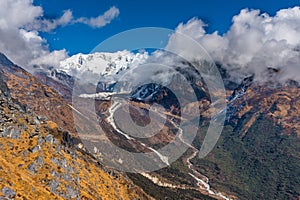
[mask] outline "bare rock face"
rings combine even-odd
[[[14,198],[16,195],[15,191],[12,189],[7,187],[3,187],[2,189],[2,193],[3,193],[5,197],[10,198]]]

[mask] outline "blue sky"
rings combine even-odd
[[[291,0],[253,0],[249,1],[235,0],[226,1],[216,0],[204,1],[198,0],[187,0],[181,1],[177,0],[169,1],[158,0],[144,1],[140,1],[134,0],[130,1],[120,0],[40,0],[34,0],[34,4],[43,7],[44,11],[44,16],[48,18],[57,18],[61,16],[64,10],[71,9],[73,13],[74,17],[97,17],[113,6],[117,7],[120,11],[119,16],[106,26],[99,28],[93,28],[84,24],[77,24],[60,27],[49,33],[44,33],[40,34],[48,41],[51,50],[64,48],[68,51],[70,55],[81,52],[86,53],[90,52],[96,45],[111,36],[123,31],[134,28],[151,26],[175,29],[180,22],[186,22],[193,17],[201,19],[209,25],[207,31],[211,32],[218,30],[221,34],[227,31],[231,24],[232,17],[240,12],[242,8],[259,9],[272,15],[274,15],[278,9],[293,7],[300,4],[299,1]]]

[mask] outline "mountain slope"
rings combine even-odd
[[[0,68],[3,72],[3,77],[11,93],[12,97],[16,99],[28,109],[41,116],[52,120],[65,130],[75,134],[75,129],[73,124],[72,113],[72,109],[68,106],[68,102],[61,97],[55,90],[43,84],[31,74],[18,66],[15,65],[10,61],[2,54],[0,54]]]
[[[274,88],[267,85],[259,85],[255,83],[244,81],[228,98],[228,108],[226,124],[220,139],[214,149],[206,158],[202,159],[194,158],[192,162],[199,172],[207,175],[210,179],[212,187],[218,188],[220,190],[229,191],[240,199],[299,199],[300,195],[300,181],[299,177],[300,155],[299,151],[300,147],[299,120],[300,102],[299,100],[300,88],[296,86],[292,86],[281,85]],[[195,139],[194,146],[201,146],[200,139]]]
[[[0,131],[0,198],[5,197],[9,199],[119,199],[151,199],[140,188],[134,185],[126,175],[105,167],[91,155],[75,147],[70,141],[71,139],[69,133],[61,130],[57,124],[51,121],[37,115],[16,100],[12,98],[14,96],[23,101],[32,98],[25,92],[21,94],[21,89],[16,89],[13,83],[20,81],[19,85],[23,86],[24,82],[30,85],[25,85],[29,91],[34,92],[38,97],[42,97],[43,92],[51,92],[48,96],[52,97],[57,94],[50,89],[36,82],[34,78],[29,76],[27,72],[9,62],[2,56],[2,63],[0,71],[0,112],[1,116]],[[14,94],[10,94],[9,88],[6,84],[7,79],[11,83],[10,88],[14,89]],[[32,104],[37,110],[39,103],[39,99],[35,99],[36,104]],[[25,82],[27,77],[30,82]],[[36,89],[29,89],[34,86]],[[45,89],[40,92],[39,89]]]
[[[121,106],[112,111],[112,107],[116,105],[111,96],[118,95],[119,90],[115,88],[116,82],[111,81],[109,77],[124,73],[130,68],[129,62],[125,62],[127,53],[120,57],[115,57],[122,64],[116,65],[115,59],[104,59],[106,53],[98,53],[99,57],[91,55],[76,55],[71,59],[64,62],[64,66],[61,70],[57,69],[55,76],[48,76],[48,83],[62,94],[72,94],[64,92],[62,85],[66,86],[67,90],[72,88],[75,78],[68,73],[74,69],[79,77],[88,71],[92,71],[97,65],[97,58],[101,61],[100,71],[96,71],[99,82],[97,80],[97,95],[81,95],[82,99],[104,96],[108,98],[98,98],[95,102],[95,107],[101,123],[108,137],[117,146],[134,151],[150,151],[144,145],[156,149],[160,148],[172,140],[177,130],[176,124],[180,118],[181,109],[186,111],[189,116],[196,117],[192,106],[199,106],[201,114],[200,128],[191,147],[175,162],[169,166],[155,172],[144,174],[129,174],[132,180],[155,198],[172,198],[179,195],[184,196],[189,199],[211,195],[206,198],[233,199],[297,199],[300,195],[298,187],[300,182],[297,175],[299,171],[299,143],[300,129],[299,112],[300,108],[299,99],[300,90],[298,84],[276,84],[272,83],[264,85],[253,82],[253,76],[246,77],[240,85],[231,81],[227,81],[226,76],[222,72],[227,94],[227,114],[224,131],[214,150],[205,159],[198,159],[196,155],[202,144],[211,114],[209,95],[202,80],[195,78],[189,70],[178,71],[193,82],[192,86],[196,93],[198,101],[190,101],[189,90],[184,97],[184,103],[189,102],[180,108],[176,99],[170,92],[157,84],[147,84],[133,91],[127,100],[134,109],[128,109]],[[168,120],[163,129],[153,137],[141,140],[129,139],[120,133],[121,128],[113,124],[113,116],[115,112],[123,116],[130,115],[135,122],[142,125],[149,123],[149,116],[143,113],[149,112],[150,106],[156,103],[162,105],[167,110],[155,113],[159,116],[163,114],[168,116]],[[183,62],[181,63],[171,63],[175,66],[180,65],[189,68],[189,63]],[[88,141],[96,139],[85,133]],[[122,122],[117,125],[129,128],[127,124]],[[89,59],[93,59],[91,69],[89,69]],[[101,157],[99,153],[95,153],[95,157]],[[174,88],[181,88],[175,83]],[[151,194],[152,190],[156,191],[155,195]],[[143,63],[143,59],[136,63]],[[70,97],[64,96],[69,101]],[[137,110],[143,110],[142,114]]]

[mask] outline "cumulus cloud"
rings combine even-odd
[[[285,82],[289,80],[293,80],[300,81],[300,7],[293,8],[283,9],[278,11],[275,16],[271,16],[266,13],[262,13],[258,10],[253,10],[245,9],[241,10],[239,14],[233,17],[232,21],[232,25],[228,31],[221,36],[217,31],[209,35],[205,30],[206,24],[196,18],[191,19],[186,24],[182,23],[176,28],[176,32],[170,39],[168,46],[172,46],[172,43],[177,42],[177,49],[186,45],[174,40],[176,39],[176,34],[181,33],[191,37],[202,45],[214,60],[216,62],[221,63],[224,68],[228,70],[232,80],[238,81],[247,75],[255,74],[255,79],[262,82],[276,80],[276,81]],[[194,51],[190,49],[191,53]]]
[[[48,19],[44,17],[44,12],[42,7],[33,5],[33,0],[0,0],[0,51],[9,57],[14,62],[17,64],[27,68],[33,65],[45,65],[58,66],[59,62],[60,61],[68,57],[67,51],[64,49],[60,50],[50,51],[46,40],[40,36],[40,32],[48,32],[54,30],[59,27],[70,25],[76,23],[83,23],[98,28],[102,27],[109,23],[119,15],[119,10],[115,7],[110,8],[108,11],[96,18],[90,18],[92,19],[84,18],[86,22],[74,18],[72,10],[64,10],[62,16],[56,19]]]

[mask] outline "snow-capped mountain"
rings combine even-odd
[[[60,62],[60,67],[56,70],[62,71],[70,75],[78,78],[82,76],[83,74],[88,73],[96,74],[102,76],[107,76],[117,74],[126,69],[130,67],[134,67],[145,62],[149,56],[147,52],[143,53],[137,53],[135,54],[126,50],[120,51],[112,53],[104,52],[106,53],[98,52],[90,54],[83,54],[79,53],[65,60]]]
[[[194,86],[194,81],[199,75],[195,71],[192,66],[185,62],[180,58],[166,52],[160,51],[149,54],[147,52],[141,53],[133,53],[126,50],[112,53],[104,52],[98,52],[90,54],[77,54],[61,62],[59,67],[53,69],[49,76],[53,79],[72,88],[75,81],[80,87],[85,88],[84,93],[78,94],[82,97],[96,96],[93,87],[91,91],[87,91],[85,86],[91,84],[96,85],[96,93],[101,93],[108,92],[109,97],[113,92],[131,94],[131,98],[139,101],[149,99],[152,95],[153,99],[154,97],[163,93],[159,84],[166,85],[171,83],[178,73],[183,75]],[[152,82],[158,84],[148,84],[143,86],[138,84],[145,83],[150,83]],[[162,66],[170,66],[168,67],[160,67]],[[127,76],[121,76],[125,74]],[[104,95],[106,100],[106,95]]]
[[[133,68],[141,64],[145,63],[149,56],[147,52],[143,53],[133,53],[126,50],[112,53],[106,52],[97,52],[88,54],[84,54],[80,53],[72,56],[60,62],[60,65],[56,67],[46,66],[34,66],[34,75],[41,81],[45,84],[54,88],[63,96],[68,99],[70,99],[72,94],[72,90],[74,86],[75,82],[82,84],[87,84],[98,85],[97,88],[100,87],[101,83],[105,86],[101,91],[107,91],[107,85],[114,84],[118,78],[122,71],[126,71],[126,69]]]
[[[123,72],[127,71],[147,62],[150,56],[148,52],[140,53],[133,53],[125,50],[112,53],[108,52],[98,52],[87,54],[80,53],[72,56],[60,62],[60,65],[55,67],[47,66],[34,66],[34,75],[43,83],[54,88],[63,96],[67,99],[71,100],[72,91],[74,87],[74,84],[79,84],[84,87],[83,85],[96,85],[99,92],[108,92],[114,90],[114,86],[118,81]],[[85,88],[83,92],[90,93]]]

